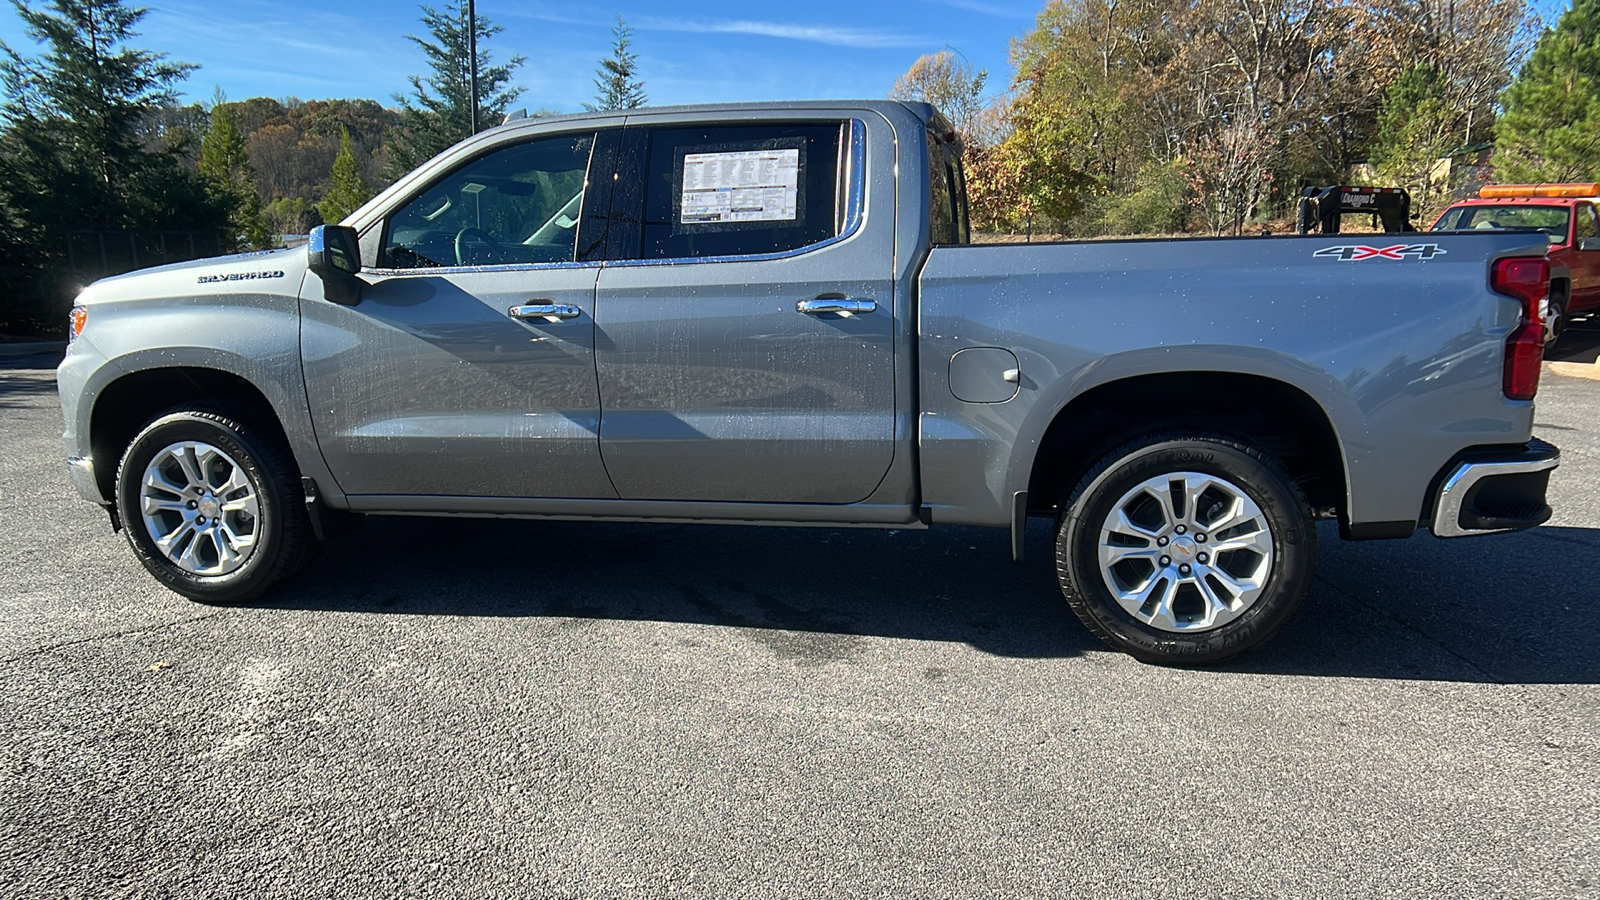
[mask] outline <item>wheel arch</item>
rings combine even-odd
[[[1229,434],[1258,445],[1281,460],[1316,510],[1335,509],[1342,518],[1349,516],[1349,464],[1334,419],[1304,388],[1279,378],[1248,372],[1190,370],[1138,374],[1101,382],[1076,394],[1054,412],[1037,441],[1037,450],[1027,462],[1026,488],[1031,512],[1051,511],[1096,460],[1115,447],[1140,436],[1185,427]],[[1182,398],[1182,410],[1174,410],[1175,398]]]
[[[1551,280],[1551,296],[1553,300],[1559,298],[1563,300],[1570,301],[1570,276],[1563,270],[1558,270],[1561,274],[1554,275]]]
[[[292,446],[277,410],[258,386],[240,375],[218,369],[195,366],[169,366],[136,370],[120,376],[99,390],[89,415],[89,438],[93,459],[105,461],[94,469],[97,485],[105,499],[114,498],[117,471],[124,451],[143,425],[163,411],[188,402],[226,404],[248,415],[251,425],[262,430],[286,447]]]

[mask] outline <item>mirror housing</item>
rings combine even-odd
[[[1600,251],[1600,237],[1591,237],[1580,240],[1578,249],[1584,251]]]
[[[322,225],[312,229],[307,247],[309,269],[322,279],[324,299],[338,304],[353,306],[360,302],[363,283],[356,275],[361,269],[358,235],[352,227],[338,225]]]

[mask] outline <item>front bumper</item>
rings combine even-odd
[[[109,502],[101,493],[97,479],[93,459],[89,457],[68,457],[67,462],[70,481],[74,487],[83,498],[104,505]]]
[[[1554,445],[1535,439],[1519,448],[1475,448],[1460,455],[1447,467],[1438,482],[1430,528],[1435,537],[1449,538],[1533,528],[1548,520],[1552,512],[1546,501],[1549,474],[1559,465],[1560,453]]]

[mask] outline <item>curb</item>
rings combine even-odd
[[[1593,364],[1570,362],[1550,362],[1546,364],[1549,370],[1554,374],[1564,376],[1600,381],[1600,359]]]
[[[16,358],[46,354],[64,354],[67,345],[67,341],[41,341],[39,342],[24,342],[0,343],[0,358]]]

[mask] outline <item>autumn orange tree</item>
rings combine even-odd
[[[1078,236],[1173,231],[1202,226],[1214,231],[1239,231],[1264,218],[1286,214],[1303,183],[1333,183],[1350,177],[1357,163],[1371,161],[1392,181],[1413,188],[1426,208],[1452,186],[1431,180],[1439,156],[1490,135],[1497,97],[1528,44],[1526,0],[1052,0],[1038,13],[1033,30],[1013,41],[1011,85],[984,104],[990,140],[969,160],[976,225],[1015,230],[1024,221]]]

